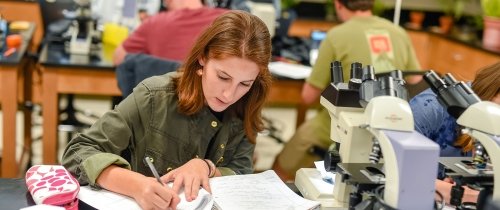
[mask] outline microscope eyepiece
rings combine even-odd
[[[445,83],[445,84],[449,85],[453,85],[459,82],[454,78],[454,76],[452,74],[448,73],[443,77],[443,79]]]
[[[395,70],[390,72],[390,76],[394,79],[394,81],[401,85],[405,85],[406,83],[406,81],[404,79],[403,74],[401,70]]]
[[[359,89],[362,82],[362,76],[363,72],[362,68],[362,64],[358,62],[355,62],[351,64],[350,77],[350,79],[348,83],[348,88],[351,89]]]
[[[382,94],[388,96],[396,96],[395,91],[394,85],[394,81],[392,77],[388,76],[387,76],[379,79],[381,83],[380,83]]]
[[[354,78],[344,82],[344,76],[342,64],[340,61],[332,61],[330,64],[331,83],[325,88],[321,94],[322,99],[325,99],[335,106],[348,107],[354,107],[358,108],[362,106],[359,103],[359,89],[361,82],[361,78]],[[361,75],[361,65],[359,62],[359,69]]]
[[[368,65],[366,65],[365,68],[362,69],[362,76],[361,78],[363,82],[367,80],[375,80],[375,73],[374,73],[375,71],[373,67],[374,66]]]
[[[424,74],[424,80],[428,83],[430,87],[434,92],[438,92],[441,88],[445,88],[446,86],[446,85],[443,80],[441,80],[437,74],[432,70],[430,70]]]
[[[403,73],[399,70],[395,70],[390,72],[390,76],[392,77],[396,80],[403,80]]]
[[[355,62],[351,64],[350,78],[353,79],[353,78],[357,79],[361,79],[362,77],[363,72],[362,69],[362,64],[358,62]]]
[[[342,83],[344,82],[343,75],[343,69],[342,65],[340,61],[333,61],[331,64],[331,69],[330,67],[331,73],[331,82],[334,84]]]
[[[458,82],[452,75],[448,73],[441,80],[434,71],[431,70],[424,75],[424,78],[438,98],[439,102],[445,107],[448,113],[452,116],[457,119],[469,106],[480,101],[480,98],[474,93],[470,87],[463,82]]]

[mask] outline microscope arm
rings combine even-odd
[[[499,170],[500,168],[500,105],[487,101],[482,101],[472,105],[467,108],[457,121],[458,124],[465,127],[464,132],[480,142],[484,147],[490,157],[491,163],[493,167],[493,170]],[[494,180],[493,199],[500,200],[500,173],[494,173]]]
[[[491,163],[494,171],[500,169],[500,136],[495,136],[476,130],[467,130],[465,133],[471,136],[482,144],[486,150],[490,158]],[[496,172],[498,173],[493,173],[494,188],[493,191],[493,200],[500,200],[500,173]]]
[[[384,194],[384,199],[388,205],[398,209],[432,209],[434,203],[435,181],[438,167],[439,153],[439,146],[434,142],[414,130],[413,115],[407,102],[399,98],[388,96],[379,96],[371,99],[364,113],[366,122],[364,126],[379,142],[384,160],[385,178],[386,178]]]
[[[437,172],[439,156],[439,146],[419,133],[415,131],[410,132],[367,128],[374,137],[379,141],[384,159],[385,178],[386,178],[384,193],[384,201],[389,205],[398,209],[431,209],[434,204],[435,181]]]

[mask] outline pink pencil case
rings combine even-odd
[[[26,173],[25,179],[28,190],[32,196],[35,203],[38,204],[45,204],[59,206],[69,210],[78,210],[78,200],[77,196],[79,191],[80,186],[77,180],[61,165],[34,165]]]

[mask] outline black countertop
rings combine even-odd
[[[50,43],[44,45],[40,54],[39,62],[45,66],[74,67],[75,68],[81,67],[85,68],[114,70],[115,67],[112,62],[112,54],[114,51],[114,47],[102,44],[99,45],[97,50],[94,50],[91,54],[87,55],[79,54],[71,54],[67,53],[65,49],[65,45],[61,43]]]
[[[35,205],[35,203],[31,195],[28,191],[25,183],[25,179],[19,178],[15,179],[9,178],[0,178],[0,209],[18,209],[27,207]],[[96,209],[83,202],[79,200],[78,205],[78,210],[93,210]]]

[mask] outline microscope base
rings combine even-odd
[[[337,201],[333,197],[333,185],[323,180],[320,173],[317,169],[313,168],[300,168],[296,173],[295,184],[301,193],[303,197],[312,200],[321,202],[321,210],[334,210],[347,209],[349,204]]]

